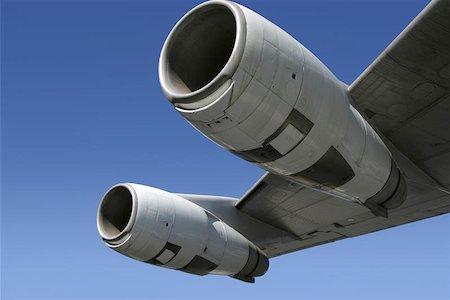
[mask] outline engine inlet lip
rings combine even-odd
[[[192,103],[205,98],[211,94],[233,76],[237,69],[241,61],[246,43],[246,20],[243,12],[239,6],[232,2],[220,0],[213,0],[201,4],[193,8],[179,20],[169,34],[163,46],[160,56],[158,70],[160,84],[164,94],[173,104],[178,103]],[[169,52],[173,43],[173,39],[182,24],[194,14],[208,6],[222,6],[227,8],[233,15],[236,26],[236,35],[232,52],[228,60],[222,69],[211,81],[201,88],[192,92],[186,93],[181,93],[176,91],[168,84],[167,65]]]
[[[138,207],[137,195],[135,189],[129,184],[125,183],[121,183],[115,185],[108,190],[103,196],[98,208],[97,213],[97,228],[98,232],[103,240],[109,244],[113,245],[121,243],[129,239],[131,231],[135,223]],[[131,197],[131,204],[132,206],[131,213],[126,226],[116,235],[110,235],[106,233],[103,225],[101,224],[103,216],[102,215],[102,206],[108,194],[115,189],[120,187],[125,188],[130,193]]]

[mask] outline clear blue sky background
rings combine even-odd
[[[444,216],[275,258],[268,273],[252,285],[225,277],[213,276],[199,277],[134,261],[105,247],[98,236],[95,222],[97,206],[104,192],[115,183],[127,181],[147,184],[171,191],[225,195],[240,197],[263,172],[214,145],[189,126],[174,110],[161,94],[157,74],[159,50],[175,21],[199,1],[5,1],[1,6],[1,69],[2,183],[1,206],[1,299],[39,298],[44,299],[91,299],[208,298],[290,298],[313,299],[450,298],[450,217]],[[278,24],[310,49],[344,82],[351,83],[427,3],[424,1],[253,1],[241,2]]]

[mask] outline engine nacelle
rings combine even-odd
[[[124,183],[112,187],[105,195],[99,207],[97,219],[97,227],[102,238],[109,247],[131,258],[156,265],[199,275],[213,274],[228,275],[246,281],[253,281],[255,277],[263,275],[268,270],[268,258],[262,251],[238,232],[201,207],[179,196],[151,187],[136,184]]]
[[[386,209],[397,207],[404,201],[406,191],[404,181],[382,140],[365,120],[351,105],[346,86],[341,82],[308,50],[280,28],[243,6],[227,1],[209,1],[198,6],[186,14],[176,25],[168,37],[161,53],[159,68],[160,81],[163,92],[175,107],[194,127],[218,144],[240,157],[255,164],[272,173],[288,176],[291,180],[370,207],[377,215],[386,215]]]

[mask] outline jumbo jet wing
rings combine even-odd
[[[270,256],[274,256],[384,229],[450,212],[450,9],[450,0],[432,1],[387,48],[347,89],[354,102],[354,106],[378,132],[390,149],[394,159],[402,171],[407,183],[408,195],[407,200],[398,208],[390,210],[388,218],[376,216],[364,206],[356,204],[304,187],[278,175],[267,174],[235,205],[239,210],[260,221],[289,233],[291,238],[268,240],[252,240]]]
[[[435,1],[428,5],[348,89],[308,50],[285,32],[254,12],[233,2],[216,0],[201,4],[185,15],[172,30],[162,49],[159,67],[160,84],[167,98],[191,125],[230,152],[268,171],[242,199],[201,195],[174,194],[143,185],[125,183],[114,186],[105,195],[98,210],[97,225],[102,239],[113,249],[132,258],[152,264],[199,275],[213,274],[226,275],[250,282],[267,271],[270,257],[346,238],[360,235],[450,212],[450,0]]]

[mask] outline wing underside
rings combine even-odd
[[[403,153],[440,184],[448,188],[450,184],[450,174],[449,170],[450,160],[450,26],[450,1],[444,0],[431,2],[424,10],[360,76],[350,87],[349,91],[354,101],[354,105],[361,113],[365,114],[367,120]]]
[[[292,182],[286,178],[270,174],[266,174],[249,192],[246,196],[238,202],[237,207],[243,212],[265,223],[289,233],[296,238],[284,242],[279,240],[270,241],[266,240],[253,241],[271,257],[323,244],[380,230],[450,212],[450,195],[443,191],[408,179],[408,198],[400,208],[389,211],[389,218],[375,216],[369,209],[364,206],[307,188]]]

